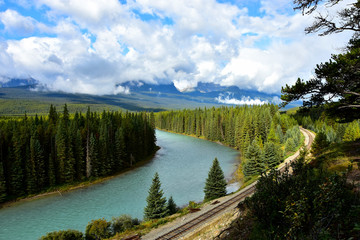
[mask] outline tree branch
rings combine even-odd
[[[360,108],[360,105],[347,105],[339,107],[339,109],[348,108]]]
[[[350,94],[358,96],[360,96],[360,93],[355,92],[351,91],[344,91],[345,94]]]

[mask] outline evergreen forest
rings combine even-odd
[[[58,186],[111,175],[131,166],[154,153],[157,149],[153,114],[142,113],[105,112],[99,113],[88,110],[86,114],[76,113],[70,117],[66,103],[62,113],[58,113],[52,104],[48,116],[41,116],[6,119],[0,121],[0,203],[20,197],[39,193]]]
[[[190,135],[221,143],[239,150],[242,156],[242,162],[240,172],[242,171],[246,177],[257,175],[280,164],[288,154],[295,151],[298,146],[302,144],[302,137],[296,120],[288,115],[279,113],[277,105],[268,104],[258,106],[244,106],[196,109],[192,110],[185,109],[185,110],[161,112],[155,114],[155,123],[158,128],[183,134]]]

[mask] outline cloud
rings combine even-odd
[[[220,103],[228,104],[233,105],[261,105],[266,104],[269,102],[267,101],[263,101],[257,98],[255,99],[251,99],[248,95],[247,97],[243,96],[240,100],[235,98],[230,98],[230,96],[225,96],[227,97],[222,96],[218,96],[215,100]]]
[[[5,28],[4,30],[9,33],[12,34],[20,36],[28,36],[32,34],[34,32],[35,28],[36,22],[33,18],[29,17],[25,17],[21,15],[17,12],[9,9],[4,12],[0,12],[0,20],[3,24]]]
[[[281,88],[285,83],[292,84],[298,77],[309,78],[316,64],[329,59],[331,53],[339,52],[351,34],[343,33],[325,37],[304,34],[304,28],[312,23],[313,16],[304,16],[299,12],[294,12],[290,3],[284,0],[258,0],[258,15],[250,14],[245,2],[237,5],[230,2],[220,3],[214,0],[183,1],[179,0],[167,1],[130,0],[123,4],[116,0],[111,0],[104,2],[93,0],[45,0],[33,1],[19,0],[22,5],[32,4],[29,9],[36,9],[36,13],[30,16],[23,16],[17,11],[8,9],[0,13],[0,20],[4,26],[2,30],[14,38],[0,40],[0,76],[13,77],[33,77],[53,90],[98,94],[113,94],[127,91],[117,87],[120,82],[140,80],[150,83],[172,83],[181,91],[191,90],[200,82],[211,82],[223,85],[235,85],[245,89],[251,89],[269,93],[279,93]]]
[[[120,93],[123,94],[130,94],[130,89],[128,87],[124,87],[119,85],[119,87],[118,85],[114,91],[115,96],[116,95]]]

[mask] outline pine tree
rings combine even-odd
[[[168,201],[167,206],[168,212],[169,210],[169,215],[175,214],[176,213],[178,209],[176,203],[174,201],[172,196],[171,196]]]
[[[166,204],[166,199],[167,198],[163,197],[163,192],[161,188],[161,184],[158,173],[155,173],[154,177],[152,181],[152,184],[148,192],[149,194],[146,200],[147,201],[147,205],[144,210],[144,219],[146,220],[157,219],[162,218],[168,215],[168,210]]]
[[[226,186],[227,184],[224,175],[217,158],[215,158],[208,174],[208,178],[206,180],[205,186],[204,190],[205,194],[204,200],[207,201],[227,195],[226,194]]]
[[[360,129],[359,125],[357,121],[352,121],[354,122],[349,123],[345,130],[345,132],[343,136],[343,141],[354,141],[359,138],[360,138]]]
[[[86,173],[88,178],[92,176],[98,177],[98,160],[97,158],[98,154],[97,145],[97,141],[93,134],[91,133],[89,142],[88,153],[86,164]]]
[[[115,147],[114,145],[115,151],[114,155],[115,161],[115,165],[118,170],[124,168],[125,164],[126,157],[125,148],[125,142],[124,137],[123,130],[124,129],[120,128],[115,132]]]
[[[294,139],[292,138],[290,138],[286,140],[285,147],[285,152],[286,154],[290,152],[294,152],[296,148],[296,144]],[[325,136],[326,138],[326,135]]]
[[[15,134],[17,135],[13,135],[13,140],[14,147],[10,146],[9,146],[8,150],[9,156],[8,156],[10,164],[10,169],[9,173],[10,179],[9,186],[10,184],[10,193],[11,195],[20,196],[25,194],[24,183],[24,176],[23,161],[22,157],[23,155],[22,151],[23,147],[20,142],[20,135]]]
[[[266,142],[263,150],[262,155],[263,160],[262,161],[266,164],[269,169],[273,169],[274,168],[279,164],[281,163],[282,158],[279,147],[275,144],[271,142]]]
[[[5,201],[7,194],[6,192],[5,177],[3,169],[3,164],[4,163],[0,162],[0,203],[4,201]]]
[[[243,171],[244,172],[245,176],[249,176],[259,174],[265,170],[265,167],[261,157],[261,150],[256,141],[257,140],[253,140],[253,141],[249,146],[245,154],[245,158],[246,160],[244,164],[244,168]]]
[[[327,140],[326,134],[322,132],[318,132],[314,140],[314,143],[312,144],[311,153],[315,156],[319,155],[329,144],[329,142]]]

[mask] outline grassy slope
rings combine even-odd
[[[318,167],[322,167],[332,172],[346,172],[349,166],[352,166],[353,170],[358,171],[360,170],[360,141],[352,142],[334,143],[327,147],[322,154],[312,161],[311,164]]]

